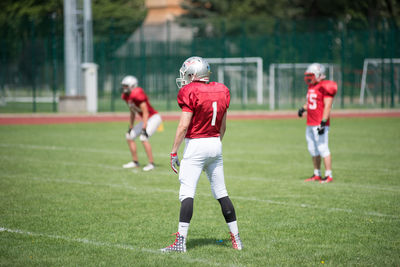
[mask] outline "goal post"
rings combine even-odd
[[[304,72],[311,63],[271,63],[269,66],[269,109],[274,110],[282,106],[285,108],[293,108],[297,101],[305,99],[305,94],[306,86],[304,82]],[[338,65],[330,63],[320,63],[326,67],[326,75],[329,80],[340,80],[339,78],[340,73]],[[302,93],[298,93],[299,90]]]
[[[361,81],[360,95],[359,104],[364,105],[367,93],[371,98],[374,104],[378,94],[382,98],[381,101],[384,101],[385,90],[388,86],[386,85],[390,84],[390,98],[393,103],[394,99],[394,91],[400,92],[400,58],[365,58],[364,60]]]
[[[232,82],[230,86],[230,90],[237,92],[241,92],[241,96],[243,103],[247,104],[248,100],[249,90],[251,90],[254,86],[256,90],[256,103],[260,105],[263,104],[263,59],[260,57],[237,57],[233,58],[204,58],[210,64],[211,72],[217,74],[217,82],[225,83],[229,80],[233,80],[237,83]],[[255,85],[254,83],[254,79],[248,78],[251,76],[255,76]]]

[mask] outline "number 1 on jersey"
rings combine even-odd
[[[215,102],[212,102],[213,114],[211,124],[213,126],[215,126],[216,119],[217,113],[217,101],[213,101]]]

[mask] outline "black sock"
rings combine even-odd
[[[226,223],[230,223],[231,222],[236,221],[236,216],[234,207],[229,197],[227,196],[219,199],[218,198],[219,204],[220,202],[222,212],[225,219]]]
[[[190,223],[193,213],[193,198],[185,198],[181,203],[180,213],[180,217],[179,222],[183,222]]]

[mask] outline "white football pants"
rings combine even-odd
[[[222,155],[222,145],[220,137],[212,137],[210,138],[203,138],[185,139],[185,148],[179,171],[179,179],[180,183],[179,200],[182,201],[189,197],[194,199],[197,184],[203,169],[206,173],[211,186],[212,193],[215,199],[219,199],[228,196],[224,180],[223,162]]]
[[[330,151],[328,146],[328,142],[329,126],[326,126],[325,129],[324,134],[320,135],[318,133],[318,126],[307,126],[306,129],[306,138],[307,142],[308,150],[312,157],[319,156],[323,157],[324,158],[330,155]]]
[[[149,138],[154,134],[162,122],[161,116],[157,113],[156,113],[148,119],[146,130],[147,133]],[[140,141],[146,141],[149,139],[144,136],[140,135],[141,131],[142,131],[143,121],[140,121],[140,122],[136,124],[130,133],[126,133],[126,139],[129,140],[133,140],[137,138],[137,136],[140,136]]]

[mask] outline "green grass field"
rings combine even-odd
[[[165,131],[155,134],[151,140],[158,169],[149,173],[122,169],[121,165],[129,161],[130,157],[124,138],[127,123],[104,123],[49,125],[0,126],[0,201],[0,266],[268,266],[272,265],[313,266],[319,265],[342,266],[356,265],[365,266],[400,266],[400,118],[334,118],[330,134],[330,146],[333,158],[334,182],[329,184],[308,183],[302,182],[312,174],[311,159],[306,149],[304,119],[228,121],[228,128],[223,142],[226,183],[238,217],[239,228],[244,247],[243,251],[234,251],[231,247],[226,226],[218,202],[213,199],[204,173],[199,182],[187,244],[188,252],[184,254],[162,254],[158,250],[172,243],[177,229],[180,203],[178,199],[179,181],[169,166],[169,155],[177,122],[164,122]],[[143,147],[138,146],[142,165],[146,163]]]

